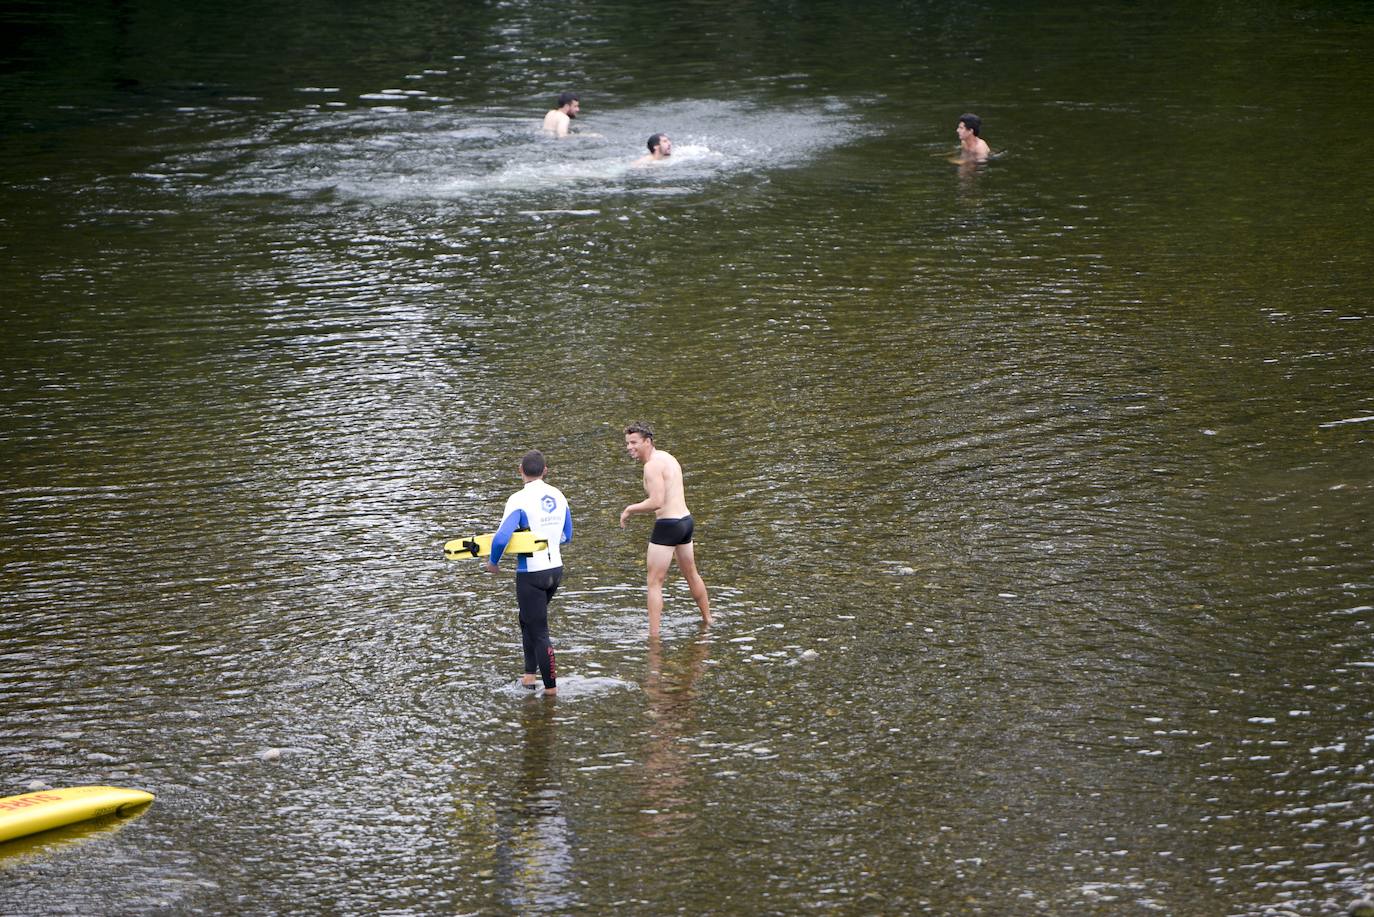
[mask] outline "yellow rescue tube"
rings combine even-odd
[[[455,539],[447,542],[444,547],[445,557],[451,559],[486,557],[490,555],[492,541],[495,533],[487,533],[463,539]],[[513,533],[505,553],[510,554],[530,554],[548,549],[548,539],[538,538],[532,531],[518,531]]]
[[[154,800],[153,794],[144,791],[107,786],[82,786],[41,791],[0,798],[0,842],[110,814],[125,814]]]

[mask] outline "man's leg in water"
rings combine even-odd
[[[519,619],[524,659],[524,665],[521,683],[528,688],[535,688],[537,680],[537,662],[534,654],[535,644],[533,631],[522,609]]]
[[[705,583],[697,570],[695,563],[693,543],[689,542],[675,547],[674,552],[679,569],[687,581],[691,593],[701,613],[703,624],[709,625],[713,622],[709,608],[709,599]]]
[[[667,573],[674,554],[674,547],[649,543],[646,557],[647,577],[647,600],[649,623],[649,636],[653,638],[658,636],[663,605],[663,588]]]
[[[546,695],[557,694],[554,650],[549,637],[547,612],[549,602],[558,587],[558,578],[553,571],[542,571],[535,573],[517,573],[517,593],[522,631],[530,636],[526,653],[526,677],[530,674],[532,660],[543,680]]]

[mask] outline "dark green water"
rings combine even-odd
[[[1374,890],[1374,381],[1372,13],[1365,4],[627,3],[6,4],[0,11],[0,462],[0,795],[88,782],[142,787],[159,797],[137,820],[0,845],[0,913],[1327,914]],[[545,449],[578,525],[552,622],[561,673],[557,699],[523,695],[512,583],[442,559],[443,540],[495,526],[520,452]],[[622,533],[616,516],[641,490],[618,430],[642,416],[683,464],[718,626],[703,634],[681,580],[671,580],[663,643],[649,644],[643,604],[644,520]],[[959,113],[978,111],[997,160],[969,172],[949,163]],[[555,144],[535,129],[556,92],[582,91],[581,135]],[[656,130],[677,143],[670,165],[631,168]]]

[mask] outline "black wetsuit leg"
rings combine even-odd
[[[548,604],[555,594],[561,581],[562,566],[548,570],[516,573],[516,587],[524,660],[524,673],[533,674],[537,669],[546,688],[556,688],[556,674],[554,650],[549,636],[548,619]]]

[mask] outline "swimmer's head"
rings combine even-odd
[[[526,477],[533,478],[539,478],[543,476],[546,470],[546,462],[542,453],[538,450],[530,450],[523,457],[521,463],[521,470]]]
[[[664,133],[656,133],[648,138],[647,143],[647,147],[650,154],[653,154],[661,150],[662,155],[670,155],[672,144],[670,139]]]
[[[625,427],[624,431],[624,435],[638,434],[642,439],[653,440],[654,434],[651,427],[647,422],[641,421],[635,421]]]
[[[959,124],[963,125],[969,131],[976,137],[981,137],[981,118],[975,114],[969,113],[965,113],[959,117]]]
[[[559,95],[556,106],[559,110],[563,110],[572,118],[576,117],[580,107],[579,102],[579,96],[575,93],[565,91]]]

